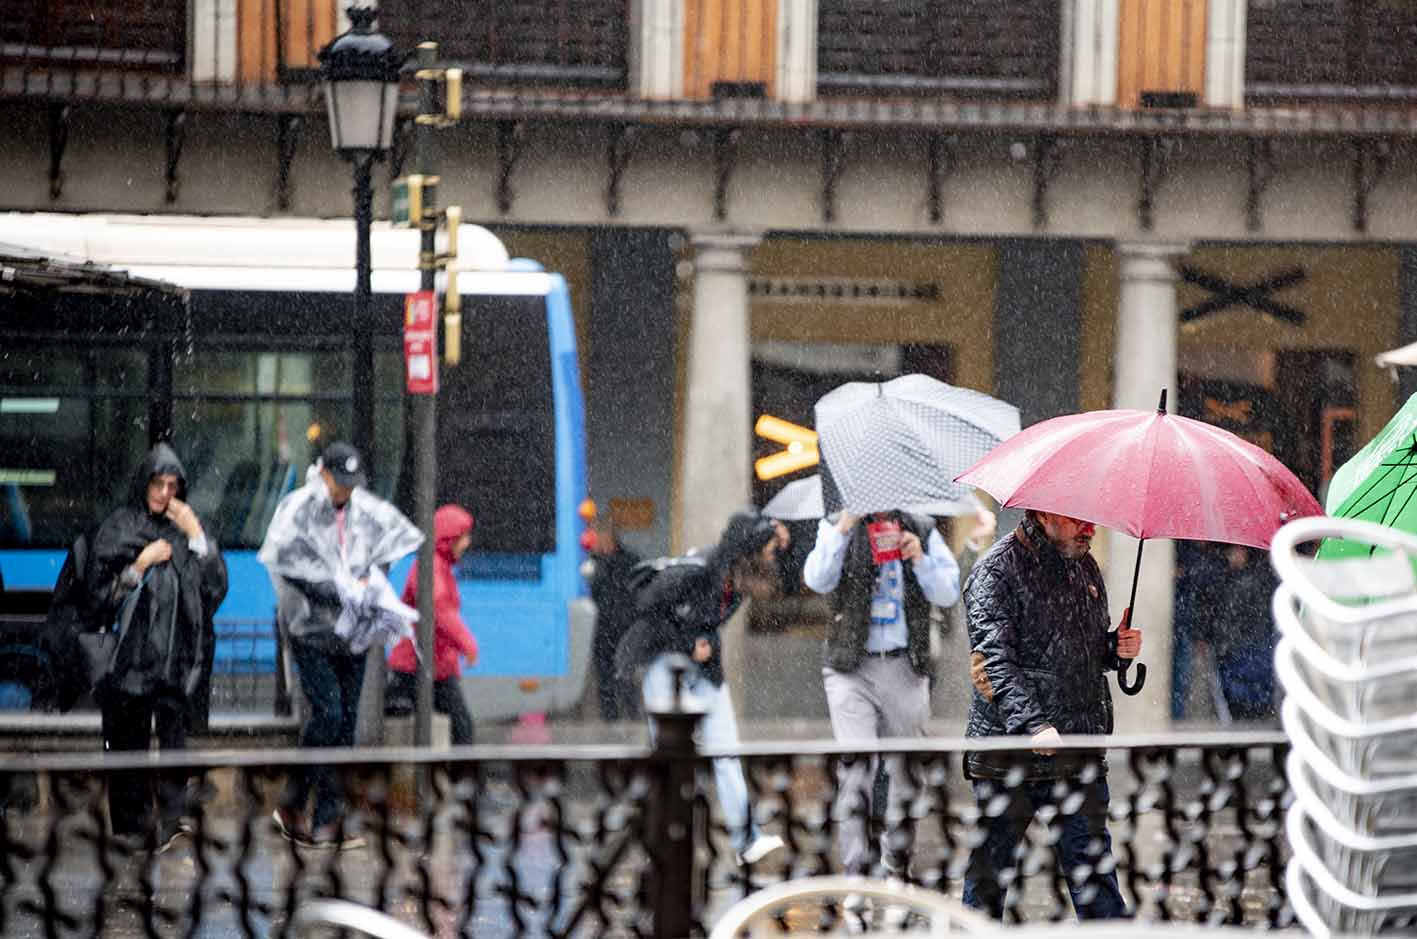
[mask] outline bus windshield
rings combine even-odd
[[[539,554],[556,550],[554,395],[546,302],[543,296],[482,295],[465,299],[461,365],[441,369],[437,420],[438,504],[453,502],[470,509],[475,519],[472,551],[482,553]]]

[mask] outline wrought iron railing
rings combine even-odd
[[[895,0],[887,3],[876,0],[820,0],[818,18],[818,87],[821,92],[896,95],[904,93],[945,94],[967,97],[1049,99],[1057,94],[1061,41],[1059,0]]]
[[[1417,97],[1417,5],[1391,0],[1250,0],[1247,9],[1245,60],[1246,98],[1252,101],[1410,101]]]
[[[341,897],[389,912],[432,934],[494,936],[703,935],[732,903],[764,885],[835,869],[833,812],[838,763],[867,756],[834,745],[772,743],[740,747],[760,824],[785,839],[788,848],[749,869],[738,868],[715,800],[708,758],[726,754],[673,749],[662,734],[660,747],[484,747],[439,753],[394,750],[320,751],[320,763],[339,769],[350,797],[344,830],[362,832],[368,844],[345,852],[299,847],[279,836],[271,819],[283,775],[312,762],[308,751],[162,755],[12,757],[0,772],[0,790],[10,795],[0,834],[0,931],[7,935],[189,934],[287,935],[292,911],[313,897]],[[1109,751],[1115,862],[1124,894],[1142,919],[1278,926],[1292,923],[1281,874],[1288,855],[1281,822],[1289,791],[1283,774],[1284,739],[1274,733],[1117,741]],[[925,742],[901,754],[910,772],[889,796],[890,841],[911,846],[910,880],[957,897],[966,856],[979,831],[979,811],[961,773],[963,740]],[[118,769],[207,777],[186,808],[193,834],[165,852],[106,834],[103,777]],[[1065,874],[1051,857],[1046,827],[1031,840],[1005,918],[1032,921],[1069,917]],[[786,929],[840,919],[839,904],[783,911],[776,920]],[[429,796],[416,799],[415,771],[428,771]],[[1015,741],[971,742],[971,747],[1013,748]]]
[[[183,71],[187,61],[188,0],[113,0],[101,3],[79,3],[72,0],[3,0],[0,4],[0,60],[28,62],[41,67],[116,68],[170,73]]]
[[[183,103],[189,100],[307,107],[318,70],[317,52],[339,32],[341,0],[107,0],[101,4],[68,0],[0,0],[0,59],[5,91],[65,97],[100,91],[105,81],[149,101]],[[385,0],[380,5],[380,28],[408,51],[425,39],[439,42],[444,60],[460,65],[483,84],[572,86],[623,89],[627,86],[628,0],[521,0],[505,3],[478,0],[434,4],[431,0]]]

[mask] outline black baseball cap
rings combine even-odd
[[[320,457],[321,468],[328,470],[336,483],[342,486],[353,487],[365,485],[364,463],[358,452],[352,445],[342,442],[333,442],[326,446]]]

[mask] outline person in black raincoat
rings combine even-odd
[[[601,720],[618,722],[624,715],[615,675],[615,651],[635,618],[634,595],[630,585],[634,569],[641,561],[640,557],[623,546],[613,525],[607,522],[593,533],[590,547],[593,572],[590,578],[590,593],[596,607],[596,623],[592,643],[592,659],[595,669],[597,698]]]
[[[185,471],[175,452],[164,442],[153,447],[135,476],[128,502],[108,516],[92,538],[86,574],[87,592],[95,626],[112,628],[119,637],[107,670],[97,686],[105,751],[148,750],[154,718],[161,749],[184,749],[189,720],[189,701],[200,685],[213,639],[212,616],[227,592],[226,567],[217,545],[185,500]],[[150,777],[141,772],[114,772],[109,779],[109,813],[114,836],[144,837],[154,830],[154,790]],[[162,850],[182,834],[184,772],[157,780],[156,844]]]
[[[972,850],[965,876],[963,903],[1002,918],[1007,885],[1019,879],[1017,847],[1037,811],[1051,807],[1054,849],[1065,872],[1088,871],[1086,879],[1071,875],[1067,883],[1079,919],[1127,917],[1114,868],[1104,863],[1112,848],[1106,822],[1109,794],[1102,750],[1056,750],[1060,734],[1099,735],[1113,732],[1112,698],[1105,674],[1140,654],[1141,632],[1130,627],[1128,613],[1116,631],[1111,630],[1105,583],[1090,550],[1094,524],[1058,514],[1030,510],[1015,531],[1001,540],[975,566],[965,587],[973,692],[966,737],[1028,736],[1032,752],[967,751],[965,764],[980,810],[986,838]]]
[[[684,705],[704,711],[699,730],[704,745],[731,747],[739,744],[736,719],[723,669],[720,630],[747,596],[772,596],[779,586],[778,553],[791,543],[787,528],[751,509],[737,511],[729,520],[717,545],[703,554],[646,562],[641,567],[655,572],[638,595],[635,618],[616,652],[616,673],[622,688],[642,689],[648,711],[672,704],[675,661],[687,666],[682,688]],[[713,761],[717,795],[740,864],[755,863],[784,844],[778,836],[762,834],[753,819],[746,780],[738,758],[718,758]],[[627,694],[626,706],[639,709]]]

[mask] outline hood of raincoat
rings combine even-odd
[[[454,561],[452,550],[455,543],[464,535],[472,531],[475,519],[466,510],[459,506],[449,504],[441,507],[435,512],[434,519],[435,551],[437,555],[450,563]]]
[[[159,442],[152,447],[135,473],[130,489],[129,501],[137,507],[145,512],[147,507],[146,496],[148,484],[152,477],[159,474],[172,474],[178,478],[177,496],[179,500],[186,501],[186,476],[184,467],[174,450],[166,442]]]
[[[729,519],[717,544],[709,553],[709,565],[716,574],[726,576],[738,561],[748,557],[760,550],[775,536],[776,530],[770,518],[763,515],[754,507],[736,511]]]

